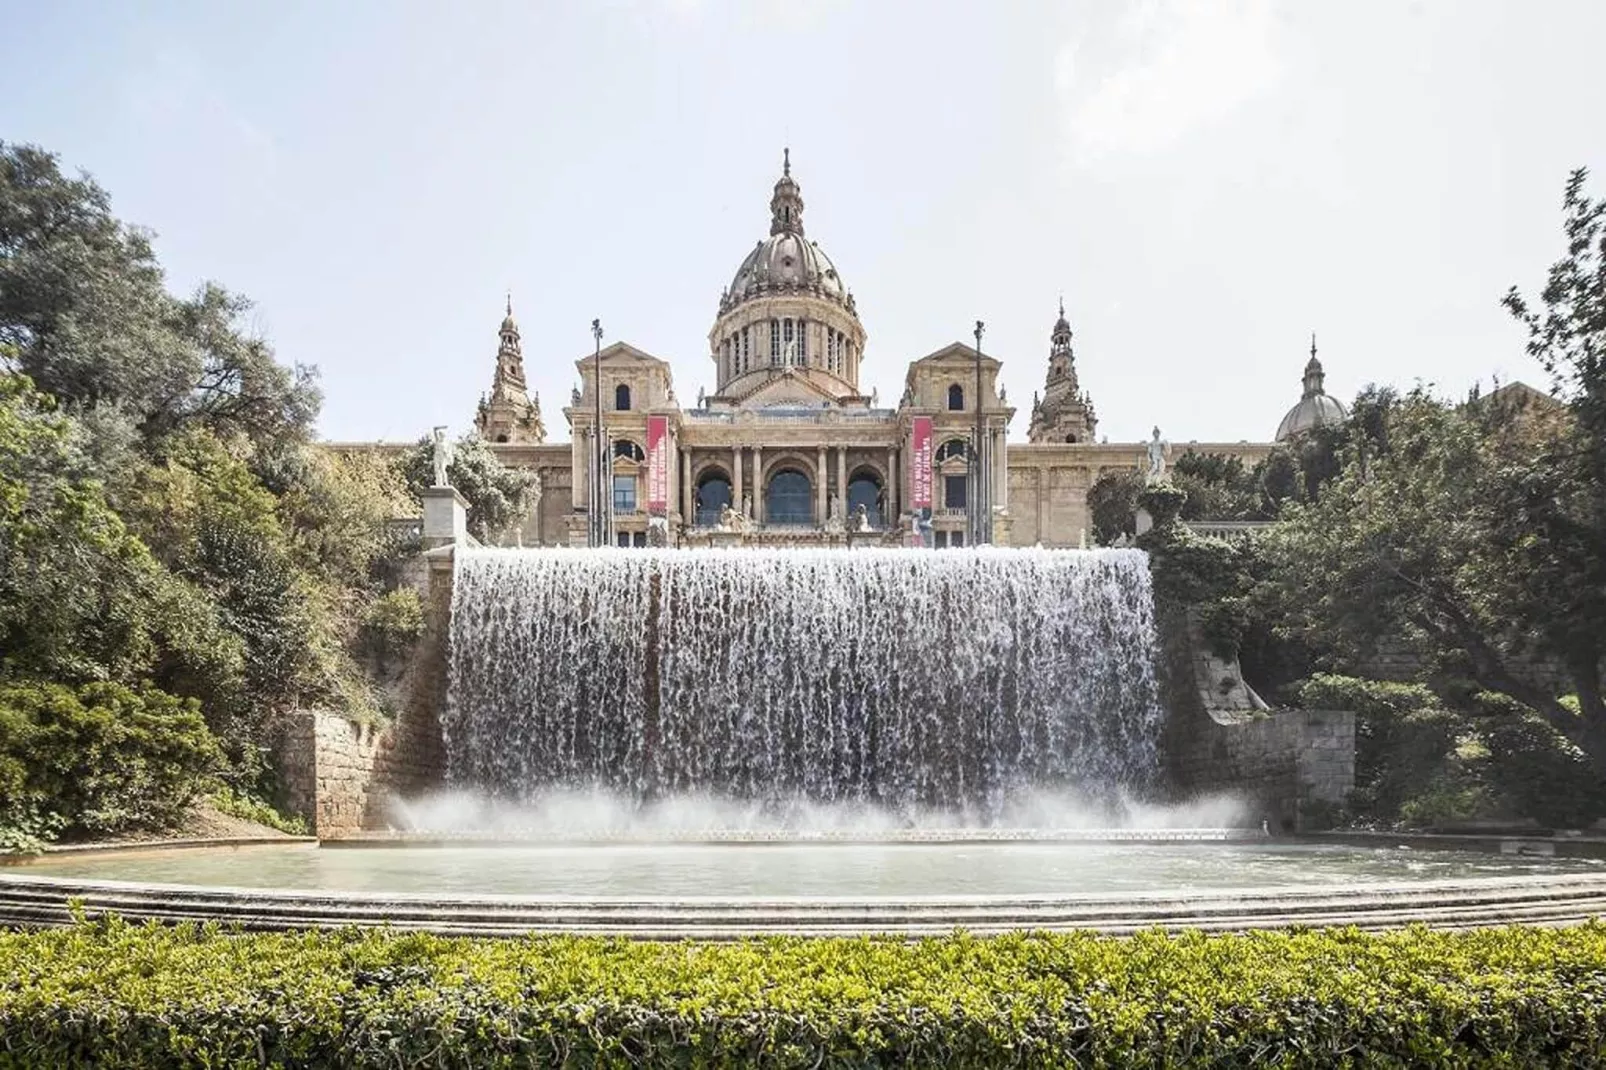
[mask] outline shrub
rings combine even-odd
[[[30,813],[37,829],[58,825],[67,836],[96,836],[169,826],[204,786],[222,758],[216,741],[207,729],[196,704],[148,687],[137,691],[112,683],[93,683],[75,689],[52,683],[23,682],[0,685],[0,787],[6,787],[0,823],[23,829]]]
[[[207,800],[218,812],[267,826],[292,835],[308,835],[310,831],[308,823],[304,817],[284,814],[268,803],[252,795],[238,792],[225,785],[213,791]]]
[[[1511,810],[1553,827],[1582,828],[1606,813],[1606,793],[1583,752],[1531,710],[1504,696],[1488,693],[1475,696],[1474,705],[1490,718],[1479,726],[1494,758],[1487,772],[1492,786],[1505,798]]]
[[[479,940],[375,931],[243,935],[190,926],[135,928],[112,919],[55,931],[0,934],[0,1067],[200,1066],[483,1067],[548,1066],[989,1067],[993,1066],[1226,1067],[1603,1066],[1606,1054],[1606,927],[1366,934],[1348,930],[1208,936],[1200,934],[951,936],[924,940],[779,938],[718,944],[656,943],[569,937]]]
[[[416,589],[408,587],[390,591],[373,600],[364,610],[362,628],[371,649],[382,658],[404,649],[423,634],[425,626],[423,604]]]

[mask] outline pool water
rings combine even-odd
[[[21,869],[31,875],[221,887],[292,889],[338,892],[652,898],[1004,896],[1209,891],[1272,887],[1344,887],[1364,884],[1606,872],[1606,859],[1542,858],[1471,851],[1286,843],[1001,843],[490,845],[320,847],[314,844],[159,850],[114,854],[46,857]]]

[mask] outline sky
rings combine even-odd
[[[1170,442],[1265,440],[1296,399],[1313,330],[1332,394],[1346,400],[1367,383],[1432,384],[1448,395],[1499,379],[1550,385],[1498,300],[1511,284],[1535,293],[1561,250],[1561,194],[1569,170],[1590,166],[1596,195],[1606,192],[1606,4],[1596,0],[1203,0],[1129,3],[1028,0],[689,0],[228,2],[0,1],[0,140],[42,145],[109,189],[118,216],[149,228],[176,292],[212,278],[256,301],[250,322],[286,361],[317,365],[325,394],[319,433],[333,440],[414,440],[438,423],[465,432],[491,379],[506,292],[522,330],[526,370],[553,439],[568,438],[562,411],[597,317],[606,335],[670,361],[683,404],[714,385],[708,338],[721,290],[769,224],[768,201],[787,145],[806,205],[805,228],[838,265],[868,332],[861,388],[895,405],[908,363],[986,326],[983,351],[1002,359],[1016,440],[1023,439],[1061,294],[1074,330],[1077,369],[1110,442],[1143,440],[1156,425]]]

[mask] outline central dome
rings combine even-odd
[[[771,204],[772,222],[770,236],[759,241],[742,262],[721,299],[720,311],[722,315],[743,302],[756,297],[789,294],[808,294],[825,298],[853,312],[853,299],[831,260],[818,244],[805,238],[802,217],[804,205],[797,182],[790,176],[789,151],[783,165],[783,175],[775,186]]]

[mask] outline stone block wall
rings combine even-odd
[[[1174,607],[1159,612],[1161,650],[1158,665],[1162,701],[1168,714],[1162,740],[1162,760],[1168,787],[1176,800],[1221,793],[1238,795],[1251,807],[1251,817],[1266,821],[1273,831],[1296,831],[1314,807],[1342,805],[1354,787],[1355,717],[1349,711],[1275,710],[1257,709],[1254,694],[1243,684],[1236,666],[1203,650],[1198,632],[1185,611]]]
[[[279,752],[284,807],[309,819],[317,836],[331,839],[389,828],[392,816],[388,805],[392,797],[429,791],[443,783],[445,760],[438,713],[445,699],[452,570],[451,547],[420,555],[418,567],[407,572],[425,601],[425,631],[413,649],[405,671],[391,691],[397,714],[383,724],[361,724],[325,710],[298,714],[283,737]]]

